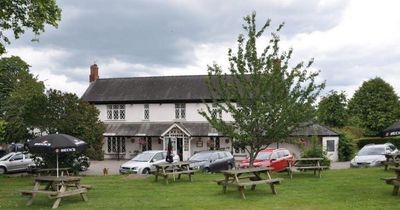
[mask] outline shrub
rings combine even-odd
[[[340,135],[339,138],[339,146],[338,151],[339,161],[347,161],[351,160],[354,154],[355,148],[355,146],[353,140],[355,136],[363,135],[362,134],[362,130],[354,127],[344,127],[342,128],[334,128],[333,130]]]
[[[355,140],[357,141],[357,145],[358,149],[360,149],[364,146],[368,144],[378,144],[391,143],[396,146],[396,147],[400,149],[400,136],[396,136],[398,137],[372,137],[362,138]]]
[[[99,149],[100,150],[97,150],[94,148],[90,146],[89,147],[86,151],[87,152],[85,152],[88,157],[93,160],[104,160],[104,155],[103,150]]]
[[[341,134],[339,138],[339,146],[338,150],[339,161],[347,161],[351,160],[354,154],[354,149],[355,147],[351,139],[349,139],[346,135],[342,134]]]

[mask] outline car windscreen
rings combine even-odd
[[[211,155],[211,153],[198,153],[194,155],[188,160],[197,161],[202,161],[209,160]]]
[[[265,160],[270,159],[272,153],[268,152],[259,152],[255,159],[258,160]]]
[[[13,154],[9,153],[11,154],[8,154],[4,156],[1,158],[0,157],[0,161],[4,161],[9,159]]]
[[[133,161],[142,162],[147,162],[153,157],[154,153],[143,153],[139,154],[132,159]]]
[[[365,147],[361,149],[358,153],[359,156],[376,155],[381,155],[385,154],[385,149],[382,147]]]

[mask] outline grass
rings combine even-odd
[[[330,170],[324,171],[322,179],[315,178],[311,173],[296,173],[291,181],[286,173],[273,174],[273,177],[284,177],[282,184],[277,186],[278,195],[272,195],[269,186],[258,185],[255,191],[245,190],[247,200],[242,200],[236,189],[229,188],[227,193],[223,194],[221,188],[213,180],[222,178],[222,174],[196,174],[191,184],[185,175],[181,180],[166,185],[163,180],[154,183],[154,176],[146,179],[128,179],[124,176],[111,176],[103,177],[89,176],[83,178],[83,184],[88,184],[94,187],[88,194],[89,202],[83,202],[79,196],[70,197],[62,200],[59,209],[197,209],[329,209],[400,209],[400,196],[391,196],[392,188],[379,178],[395,176],[393,171],[385,171],[381,168],[368,168],[363,169]],[[33,177],[14,177],[0,176],[0,209],[50,209],[53,201],[42,195],[37,196],[32,206],[26,207],[27,198],[19,195],[18,190],[33,188]]]

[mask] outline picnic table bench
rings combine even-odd
[[[277,194],[275,187],[276,184],[280,184],[283,179],[279,178],[272,179],[270,173],[273,168],[267,167],[258,167],[254,168],[236,169],[228,170],[224,170],[220,172],[224,174],[224,179],[215,180],[217,184],[222,186],[223,193],[226,193],[228,187],[237,187],[243,199],[246,199],[244,192],[245,186],[251,186],[251,190],[255,190],[257,185],[262,184],[270,185],[271,190],[273,194]],[[261,174],[265,174],[265,177],[261,176]]]
[[[287,171],[291,179],[293,178],[293,173],[297,171],[303,172],[304,171],[313,171],[315,176],[316,175],[318,174],[318,177],[321,178],[321,173],[323,169],[327,169],[330,167],[326,166],[322,166],[320,165],[320,161],[324,159],[321,158],[299,158],[301,159],[292,160],[288,160],[288,164]]]
[[[188,175],[190,183],[192,180],[192,175],[198,170],[192,170],[189,168],[190,162],[188,161],[180,161],[182,162],[165,163],[153,164],[156,168],[156,170],[153,174],[155,175],[155,181],[158,181],[158,176],[164,177],[166,184],[170,184],[168,180],[170,176],[172,176],[175,182],[177,176],[178,179],[180,179],[182,174],[184,175]]]
[[[386,154],[385,153],[386,161],[383,162],[385,172],[386,170],[387,172],[389,165],[391,165],[397,167],[399,167],[400,165],[400,152],[396,152],[398,153]]]
[[[56,199],[53,204],[52,209],[58,208],[62,198],[71,196],[76,195],[80,195],[83,200],[87,202],[87,195],[86,197],[87,190],[92,187],[88,185],[82,186],[80,183],[81,177],[66,176],[62,176],[58,177],[54,176],[39,176],[34,179],[35,183],[32,190],[20,190],[21,194],[24,195],[30,196],[30,197],[26,205],[28,206],[32,205],[33,201],[37,194],[42,194],[46,195],[51,199]],[[44,183],[44,189],[40,188]]]
[[[382,178],[386,183],[386,184],[393,185],[393,189],[392,194],[393,196],[397,196],[399,194],[400,182],[400,168],[396,168],[392,169],[394,170],[397,176],[396,177],[392,177]]]

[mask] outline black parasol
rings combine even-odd
[[[44,136],[38,137],[29,142],[28,145],[29,151],[32,153],[56,153],[57,159],[57,177],[58,175],[58,157],[59,153],[78,152],[83,152],[87,147],[87,143],[75,137],[69,135],[63,134],[51,134]]]
[[[168,142],[167,149],[166,162],[171,163],[173,162],[173,158],[172,151],[173,147],[172,149],[172,143],[170,138],[169,137]]]

